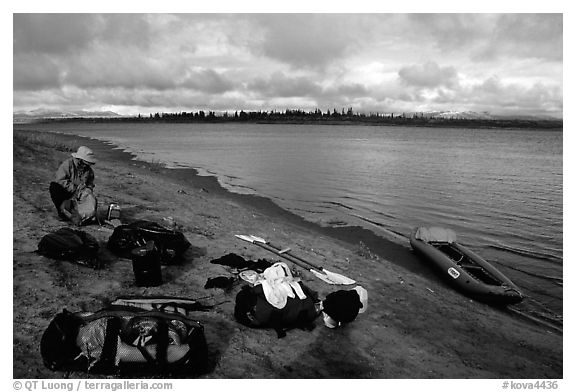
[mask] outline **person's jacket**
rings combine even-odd
[[[71,193],[76,193],[86,188],[94,189],[94,173],[89,164],[81,163],[81,160],[73,157],[66,160],[61,164],[56,173],[55,179],[54,181],[59,184]]]

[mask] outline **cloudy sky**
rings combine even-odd
[[[120,114],[213,110],[217,111],[302,109],[322,111],[352,107],[355,112],[395,112],[445,110],[489,112],[495,114],[530,114],[563,117],[563,14],[225,14],[31,14],[15,13],[13,17],[13,108],[15,112],[41,108],[67,110],[110,110]]]

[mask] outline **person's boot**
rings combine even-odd
[[[73,224],[77,226],[81,226],[82,223],[82,219],[80,215],[77,211],[73,211],[71,215],[71,220]]]

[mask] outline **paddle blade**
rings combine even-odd
[[[240,235],[236,235],[234,236],[242,240],[252,243],[254,243],[254,240],[250,237],[252,236]]]
[[[267,241],[264,239],[263,238],[252,235],[248,236],[250,237],[252,241],[258,242],[262,243],[267,244]]]
[[[340,274],[329,271],[323,268],[322,270],[331,281],[335,282],[335,284],[348,285],[354,284],[357,282],[356,281]]]
[[[308,270],[311,272],[317,277],[325,282],[329,284],[334,284],[332,285],[338,284],[340,284],[332,280],[325,274],[312,269]]]

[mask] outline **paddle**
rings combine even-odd
[[[282,253],[277,252],[276,250],[270,247],[265,244],[260,243],[251,238],[251,236],[241,235],[234,235],[240,239],[249,242],[278,255],[295,264],[310,271],[311,272],[320,279],[329,284],[341,284],[332,280],[326,275],[314,270],[309,268],[306,264],[302,263],[290,256]]]
[[[308,270],[320,279],[329,284],[349,285],[355,283],[355,281],[347,277],[327,270],[319,266],[317,266],[299,257],[289,253],[290,249],[281,249],[274,246],[265,240],[259,237],[250,235],[251,236],[243,235],[236,235],[236,237],[245,241],[252,243],[280,256]]]
[[[340,274],[329,271],[322,267],[299,257],[290,253],[290,248],[282,249],[278,248],[268,241],[260,237],[252,235],[250,237],[254,239],[256,242],[265,244],[269,246],[274,249],[277,253],[282,254],[287,254],[305,264],[317,270],[324,272],[331,280],[336,281],[340,284],[348,285],[356,283],[354,280]]]

